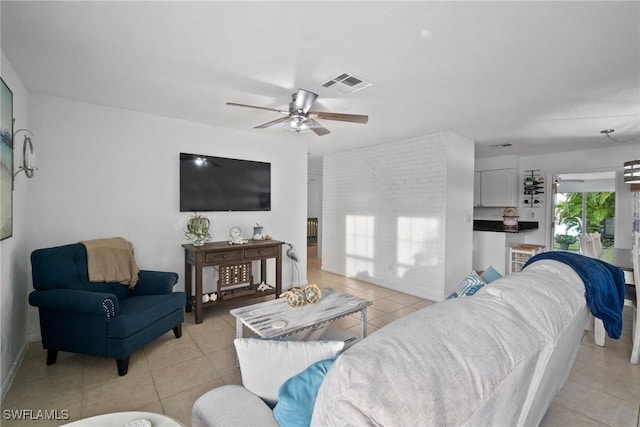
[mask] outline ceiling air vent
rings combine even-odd
[[[341,75],[328,80],[322,84],[322,86],[342,95],[349,95],[372,85],[372,83],[350,74],[346,73],[342,73]]]

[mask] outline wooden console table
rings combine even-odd
[[[190,312],[195,306],[195,313],[196,323],[203,323],[203,308],[220,305],[231,300],[255,298],[255,297],[275,294],[275,298],[278,298],[282,291],[282,248],[283,242],[275,240],[252,240],[245,244],[232,245],[227,242],[210,242],[198,247],[191,244],[183,244],[185,251],[185,289],[187,298],[185,311]],[[204,303],[202,299],[203,293],[202,277],[203,267],[211,267],[218,266],[219,270],[226,266],[234,266],[260,260],[260,279],[241,287],[225,288],[219,279],[216,288],[217,300]],[[259,291],[257,286],[264,280],[266,284],[267,268],[267,261],[270,257],[275,259],[275,280],[274,289]],[[195,267],[195,291],[193,291],[192,268]]]

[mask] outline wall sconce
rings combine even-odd
[[[32,178],[36,169],[36,157],[34,152],[33,145],[31,137],[33,136],[32,132],[27,129],[20,129],[14,132],[13,138],[14,142],[16,135],[20,132],[25,132],[23,144],[22,156],[22,164],[14,174],[14,180],[19,172],[24,171],[27,178]]]

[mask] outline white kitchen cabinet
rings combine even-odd
[[[474,206],[479,207],[500,207],[517,206],[518,202],[517,183],[517,175],[515,169],[496,169],[494,170],[478,171],[474,173]]]
[[[485,271],[490,265],[503,276],[509,273],[509,249],[512,245],[519,244],[524,242],[524,233],[514,233],[483,231],[473,231],[473,269],[477,271]]]

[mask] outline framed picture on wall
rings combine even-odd
[[[13,223],[12,219],[13,211],[13,151],[13,93],[1,78],[0,111],[0,200],[0,218],[1,222],[0,235],[0,241],[12,236],[13,228]]]

